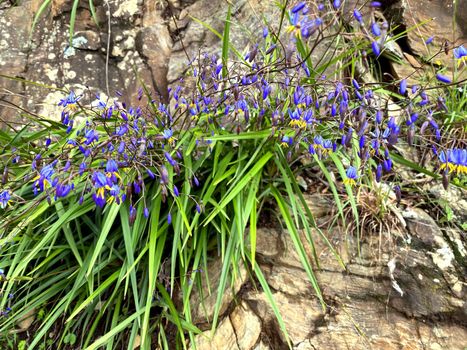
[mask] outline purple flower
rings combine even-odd
[[[354,18],[361,24],[363,23],[363,19],[362,15],[359,11],[358,9],[354,9],[353,12]]]
[[[357,178],[358,180],[357,170],[355,167],[351,166],[349,166],[346,171],[346,177],[344,180],[344,184],[349,185],[355,185],[356,183]]]
[[[452,82],[452,80],[448,77],[439,73],[437,75],[436,73],[436,78],[441,82],[446,83],[448,84]]]
[[[168,161],[170,165],[175,166],[177,163],[176,162],[171,156],[168,152],[164,152],[165,157],[167,161]]]
[[[106,168],[106,172],[111,173],[119,172],[118,171],[118,165],[116,161],[112,159],[110,159],[107,161]]]
[[[306,3],[304,2],[300,2],[291,9],[291,13],[295,13],[294,14],[298,12],[303,9],[306,5]]]
[[[380,182],[381,181],[382,173],[382,165],[380,164],[378,164],[376,170],[376,182]]]
[[[455,59],[462,61],[467,61],[467,49],[462,45],[454,49],[454,51],[453,51]]]
[[[352,79],[352,83],[354,87],[356,90],[360,90],[360,86],[358,82],[354,79]]]
[[[379,56],[381,52],[380,49],[379,44],[375,41],[373,41],[371,45],[372,47],[373,53],[377,56]]]
[[[154,179],[155,178],[155,174],[149,169],[145,170],[147,171],[147,173],[151,179]]]
[[[170,225],[172,221],[172,217],[170,211],[167,216],[167,223]]]
[[[4,191],[0,192],[0,208],[5,209],[7,205],[8,205],[11,200],[11,196],[9,191],[7,190],[2,190]]]
[[[371,25],[371,29],[372,33],[376,36],[380,36],[381,35],[381,31],[379,25],[375,22],[374,21]]]
[[[406,94],[407,86],[407,81],[408,80],[405,79],[401,80],[399,87],[399,90],[401,95],[405,95]]]

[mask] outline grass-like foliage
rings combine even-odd
[[[131,105],[118,93],[113,99],[71,92],[57,103],[62,108],[61,123],[37,119],[15,133],[0,131],[2,182],[0,190],[0,311],[0,341],[13,341],[19,322],[31,316],[35,318],[26,348],[132,349],[134,342],[141,342],[141,349],[184,348],[200,330],[192,322],[191,292],[204,278],[209,286],[208,262],[219,255],[223,263],[217,294],[212,329],[218,324],[223,293],[238,275],[240,263],[246,265],[257,287],[265,291],[283,332],[287,333],[272,294],[255,257],[257,219],[265,205],[277,207],[277,219],[289,233],[318,300],[325,306],[312,266],[319,266],[319,261],[310,261],[302,240],[323,239],[333,249],[317,227],[294,175],[305,163],[298,160],[309,157],[311,166],[318,165],[334,196],[341,221],[349,218],[343,211],[349,207],[358,228],[358,210],[354,187],[363,184],[370,189],[375,182],[398,180],[392,173],[394,145],[406,143],[427,149],[438,158],[435,165],[447,184],[448,177],[467,173],[467,151],[464,144],[444,143],[441,127],[449,111],[443,95],[453,96],[451,78],[440,74],[429,84],[439,89],[408,86],[405,80],[384,85],[367,85],[361,78],[364,67],[373,68],[385,51],[385,41],[391,38],[387,24],[372,21],[375,2],[363,10],[371,14],[365,21],[357,8],[351,15],[343,14],[339,0],[313,9],[302,3],[282,10],[282,18],[265,29],[261,40],[243,55],[229,43],[230,10],[223,33],[222,56],[202,53],[189,63],[190,76],[169,91],[170,103],[161,103],[143,86],[139,93],[139,105]],[[312,63],[314,49],[325,40],[331,53],[318,63]],[[398,104],[401,113],[390,116],[386,107],[388,103]],[[465,55],[455,60],[464,65]]]

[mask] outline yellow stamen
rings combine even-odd
[[[105,196],[105,191],[104,187],[102,187],[98,189],[96,193],[97,197],[104,198]]]
[[[346,178],[346,180],[345,178],[343,182],[346,186],[347,185],[353,186],[357,184],[356,183],[355,180],[350,178]]]

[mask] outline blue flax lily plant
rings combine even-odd
[[[323,171],[342,215],[342,196],[346,193],[354,204],[353,189],[363,183],[398,180],[393,172],[396,145],[407,144],[429,149],[435,157],[435,177],[461,177],[467,175],[467,152],[465,140],[445,140],[441,126],[448,110],[442,94],[454,84],[451,77],[438,73],[432,80],[432,87],[409,85],[405,79],[384,86],[367,84],[355,72],[357,62],[374,63],[385,53],[385,41],[391,38],[388,24],[375,21],[373,14],[380,5],[376,1],[345,15],[340,0],[314,7],[301,2],[284,9],[285,35],[272,23],[263,32],[262,39],[243,55],[229,45],[230,10],[224,31],[222,56],[203,52],[189,62],[189,75],[169,89],[170,102],[164,103],[143,85],[138,94],[139,105],[129,105],[120,93],[110,98],[71,91],[57,103],[62,110],[59,123],[41,120],[35,128],[26,127],[16,134],[0,132],[2,179],[0,190],[0,312],[0,338],[13,332],[19,320],[35,315],[34,336],[28,339],[28,349],[40,348],[51,334],[57,348],[107,349],[132,348],[138,337],[142,348],[184,348],[200,331],[194,323],[190,294],[204,281],[209,285],[208,264],[217,255],[223,263],[218,288],[207,292],[217,294],[214,313],[208,321],[214,330],[219,320],[222,295],[239,273],[240,266],[246,266],[255,282],[266,294],[286,339],[288,334],[271,290],[256,260],[256,226],[265,204],[279,207],[278,224],[286,226],[318,300],[326,307],[312,264],[320,261],[306,254],[303,246],[321,238],[334,250],[316,224],[293,174],[303,166],[298,160],[308,158]],[[324,31],[336,27],[335,38],[339,38],[342,20],[351,21],[364,40],[335,51],[329,62],[318,66],[312,63],[313,44],[322,39]],[[466,49],[459,45],[453,57],[461,69],[465,68]],[[389,99],[400,107],[399,115],[389,115],[385,102]],[[330,70],[335,59],[344,63],[344,69]],[[237,53],[237,60],[229,60],[229,52]],[[369,21],[361,14],[370,12]]]

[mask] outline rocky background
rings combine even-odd
[[[397,213],[397,230],[384,229],[380,236],[368,237],[362,243],[362,254],[358,257],[355,245],[343,240],[344,232],[327,232],[329,238],[338,246],[348,268],[344,271],[322,243],[316,242],[322,268],[318,276],[327,305],[324,311],[316,300],[286,232],[275,226],[266,227],[258,232],[258,259],[281,312],[295,349],[467,349],[466,266],[465,233],[453,227],[440,228],[430,215],[420,209],[407,209]],[[31,31],[35,16],[42,4],[42,0],[8,0],[0,3],[0,116],[6,125],[13,126],[21,120],[21,109],[49,118],[60,117],[55,105],[64,94],[57,89],[68,88],[79,92],[87,90],[113,96],[118,89],[130,100],[135,99],[141,80],[153,90],[155,99],[167,100],[167,88],[184,76],[187,61],[200,51],[220,52],[219,38],[194,18],[221,32],[228,4],[227,0],[129,0],[95,1],[98,26],[94,21],[87,1],[80,1],[71,46],[69,39],[69,23],[73,0],[53,0]],[[410,31],[407,37],[391,46],[391,52],[401,59],[401,64],[389,63],[384,72],[393,79],[408,78],[414,82],[421,76],[429,58],[443,48],[467,41],[467,0],[459,0],[456,14],[449,0],[383,0],[382,14],[398,32],[435,17],[425,25]],[[211,341],[201,336],[197,337],[198,349],[227,350],[287,349],[286,342],[262,291],[254,288],[244,267],[239,267],[240,274],[236,284],[225,294],[219,330]],[[272,0],[233,0],[231,41],[240,51],[253,44],[261,34],[264,23],[277,18],[279,11]],[[194,316],[202,330],[207,328],[215,298],[205,292],[194,296],[193,304],[201,307]],[[334,209],[323,197],[309,195],[310,208],[326,223]],[[455,204],[455,215],[466,222],[467,205],[465,193],[452,193],[443,199]],[[215,282],[220,262],[215,260],[209,270],[211,281]],[[448,195],[433,186],[430,190],[436,199]],[[443,53],[436,58],[451,67],[448,56]],[[434,46],[427,47],[425,40],[434,35]],[[348,8],[364,2],[352,0],[345,3]]]
[[[294,350],[394,349],[465,350],[467,343],[466,266],[466,234],[454,228],[440,228],[432,217],[426,211],[409,206],[403,210],[396,209],[390,216],[397,217],[390,225],[383,224],[381,235],[367,235],[357,255],[356,241],[343,230],[324,231],[326,235],[337,248],[347,267],[344,271],[326,245],[315,236],[314,241],[321,267],[316,273],[326,304],[324,311],[316,297],[288,233],[278,226],[270,225],[258,231],[257,259],[275,299],[289,334]],[[238,281],[225,293],[222,306],[223,317],[213,338],[209,329],[195,339],[199,350],[287,350],[288,346],[263,291],[258,291],[248,278],[247,270],[240,265]],[[336,209],[326,195],[313,194],[305,197],[319,224],[326,226]],[[201,299],[198,295],[208,295],[207,287],[204,292],[193,295],[193,305],[200,305],[193,315],[201,328],[212,318],[216,295]],[[220,261],[214,261],[208,270],[212,290],[216,289],[220,273]],[[302,236],[309,258],[313,260],[311,247]],[[368,220],[368,227],[379,221],[374,217]],[[465,199],[462,208],[467,209]]]

